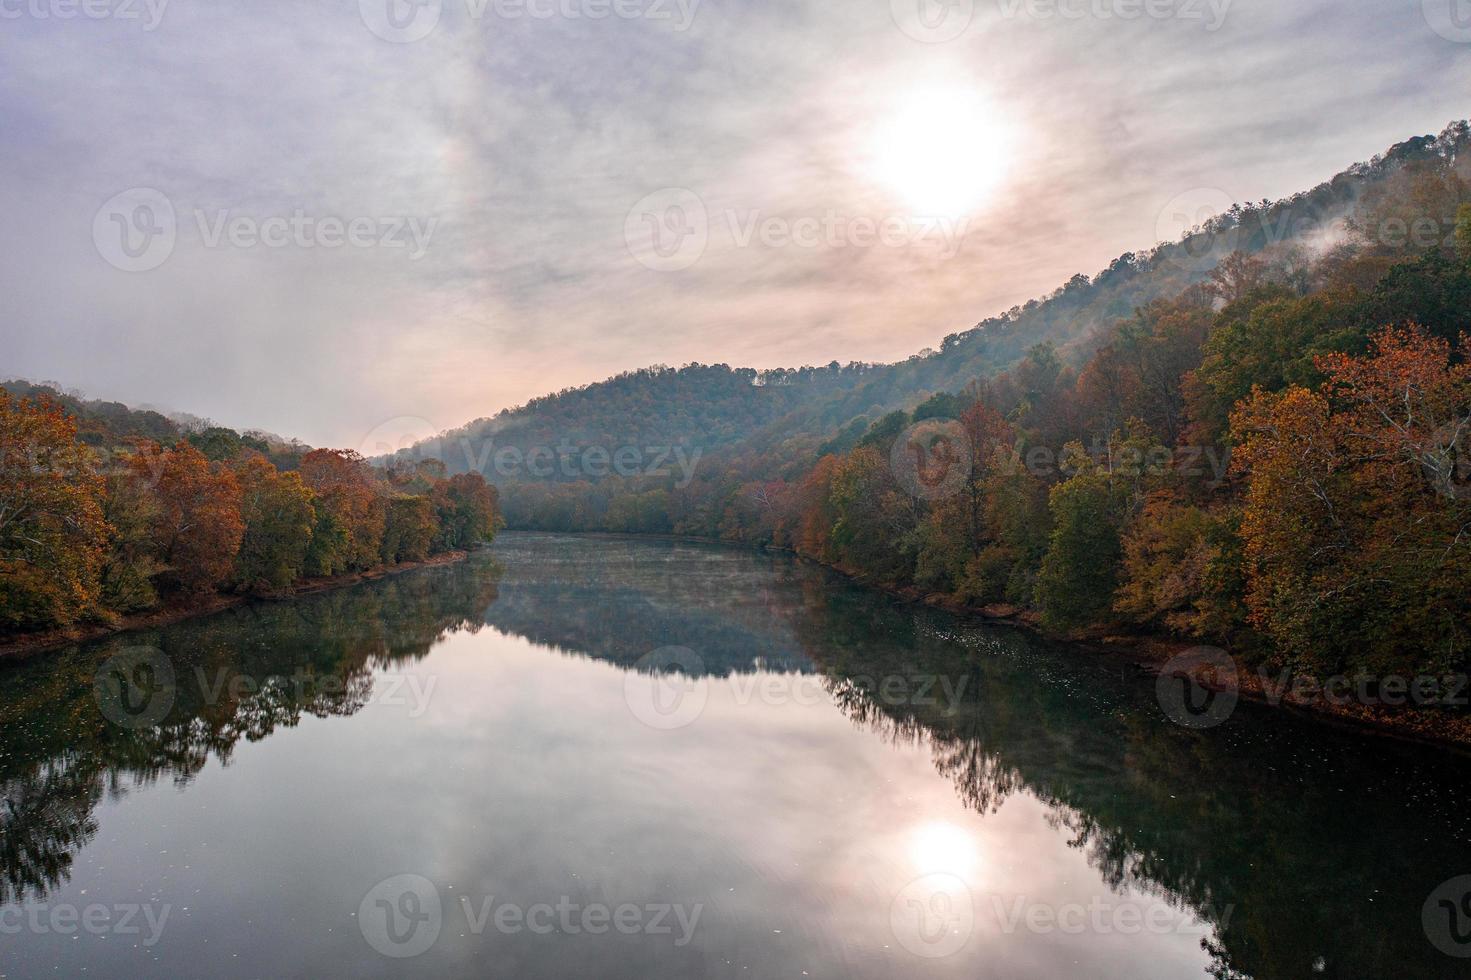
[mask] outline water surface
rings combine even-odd
[[[1432,891],[1471,866],[1468,765],[1461,756],[1325,728],[1243,705],[1219,728],[1186,730],[1166,718],[1150,681],[1129,665],[895,602],[788,558],[673,542],[510,534],[469,561],[297,601],[262,604],[0,668],[0,976],[902,977],[1430,977],[1471,975],[1437,947],[1422,913]]]

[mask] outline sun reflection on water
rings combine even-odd
[[[918,874],[949,873],[968,880],[974,879],[980,857],[973,837],[955,824],[943,821],[932,821],[914,828],[909,834],[909,853]]]

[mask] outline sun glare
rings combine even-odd
[[[1010,129],[995,108],[977,93],[944,87],[932,87],[914,92],[897,105],[890,117],[875,129],[871,148],[872,176],[900,199],[914,214],[929,217],[956,217],[970,213],[986,203],[1006,174],[1013,149]]]
[[[947,873],[966,878],[975,871],[978,856],[974,840],[960,828],[945,822],[931,822],[915,828],[910,834],[910,856],[918,872],[922,874]]]

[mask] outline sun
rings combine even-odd
[[[1000,112],[979,93],[958,87],[932,86],[914,91],[901,98],[873,132],[869,152],[871,177],[890,191],[918,217],[958,217],[974,212],[988,201],[1007,174],[1014,150],[1013,132]]]

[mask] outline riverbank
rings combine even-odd
[[[1407,681],[1389,697],[1363,698],[1352,683],[1334,688],[1232,656],[1229,651],[1160,634],[1100,629],[1061,634],[1047,629],[1036,611],[1002,603],[974,605],[912,587],[901,587],[874,581],[851,569],[821,561],[788,548],[752,545],[691,535],[522,530],[518,533],[564,534],[603,539],[659,540],[713,547],[727,546],[784,554],[840,575],[862,587],[874,589],[905,602],[939,609],[965,619],[1024,630],[1078,652],[1117,658],[1153,678],[1167,671],[1173,676],[1189,676],[1203,689],[1234,695],[1241,700],[1307,717],[1318,723],[1359,730],[1390,738],[1471,752],[1471,714],[1410,704],[1411,679],[1383,678],[1383,682]],[[1223,677],[1213,667],[1220,661],[1198,657],[1200,651],[1213,651],[1230,658],[1236,669],[1234,677]],[[1458,695],[1471,699],[1471,683]]]
[[[267,594],[233,595],[218,594],[121,617],[111,623],[92,623],[66,628],[0,638],[0,659],[22,659],[76,644],[128,632],[162,627],[240,606],[250,602],[285,600],[351,586],[418,569],[454,564],[469,558],[469,551],[451,551],[416,562],[405,562],[372,570],[303,580],[286,589]]]
[[[1382,678],[1386,688],[1391,680],[1405,682],[1394,686],[1396,704],[1385,703],[1389,696],[1376,693],[1372,704],[1352,682],[1331,685],[1265,665],[1248,664],[1220,648],[1161,635],[1097,630],[1066,634],[1047,630],[1036,612],[1008,604],[971,605],[942,594],[927,593],[915,587],[899,587],[869,580],[850,569],[822,562],[788,549],[766,548],[832,571],[863,587],[875,589],[900,600],[942,610],[965,619],[1024,630],[1076,650],[1125,659],[1149,676],[1157,677],[1168,671],[1171,676],[1189,677],[1203,689],[1232,696],[1265,707],[1289,711],[1320,723],[1367,732],[1384,737],[1471,752],[1471,715],[1404,703],[1412,697],[1413,678]],[[1220,657],[1201,656],[1202,651],[1218,651],[1234,663],[1234,673],[1220,669]],[[1460,676],[1458,698],[1471,698],[1471,684]]]

